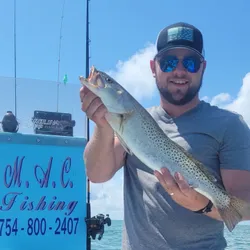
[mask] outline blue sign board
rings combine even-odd
[[[86,225],[85,221],[86,213],[86,179],[85,168],[82,155],[86,144],[86,140],[81,138],[73,138],[54,136],[43,136],[2,133],[0,136],[0,150],[1,154],[0,165],[0,250],[50,250],[54,249],[65,250],[86,250]]]

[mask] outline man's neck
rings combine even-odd
[[[182,115],[188,111],[196,107],[200,102],[199,98],[197,97],[190,102],[186,104],[181,106],[179,105],[175,105],[168,102],[162,98],[161,99],[160,104],[163,109],[172,117],[174,117],[174,118]]]

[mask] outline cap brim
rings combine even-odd
[[[204,55],[202,54],[197,50],[191,47],[182,45],[172,45],[174,46],[170,46],[166,48],[159,51],[155,56],[155,57],[161,55],[163,53],[167,52],[167,51],[180,48],[185,49],[192,51],[193,51],[203,58],[204,58]]]

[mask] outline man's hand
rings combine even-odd
[[[85,112],[88,118],[95,122],[98,127],[105,127],[109,126],[105,118],[105,114],[107,113],[107,109],[102,102],[100,98],[93,93],[85,86],[82,86],[80,90],[81,109]]]
[[[157,171],[153,172],[163,187],[169,194],[175,202],[184,207],[190,210],[195,211],[199,210],[203,208],[208,204],[209,200],[204,196],[196,191],[191,187],[189,185],[184,178],[180,173],[176,173],[174,177],[172,176],[167,168],[163,168],[162,167],[161,172]]]

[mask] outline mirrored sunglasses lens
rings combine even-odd
[[[190,72],[192,73],[196,73],[199,69],[200,68],[201,60],[199,58],[193,57],[188,57],[190,58],[186,58],[183,60],[183,64],[186,69]]]
[[[165,72],[170,72],[174,70],[177,66],[178,62],[178,59],[175,57],[166,57],[161,60],[160,61],[160,66],[162,71]]]

